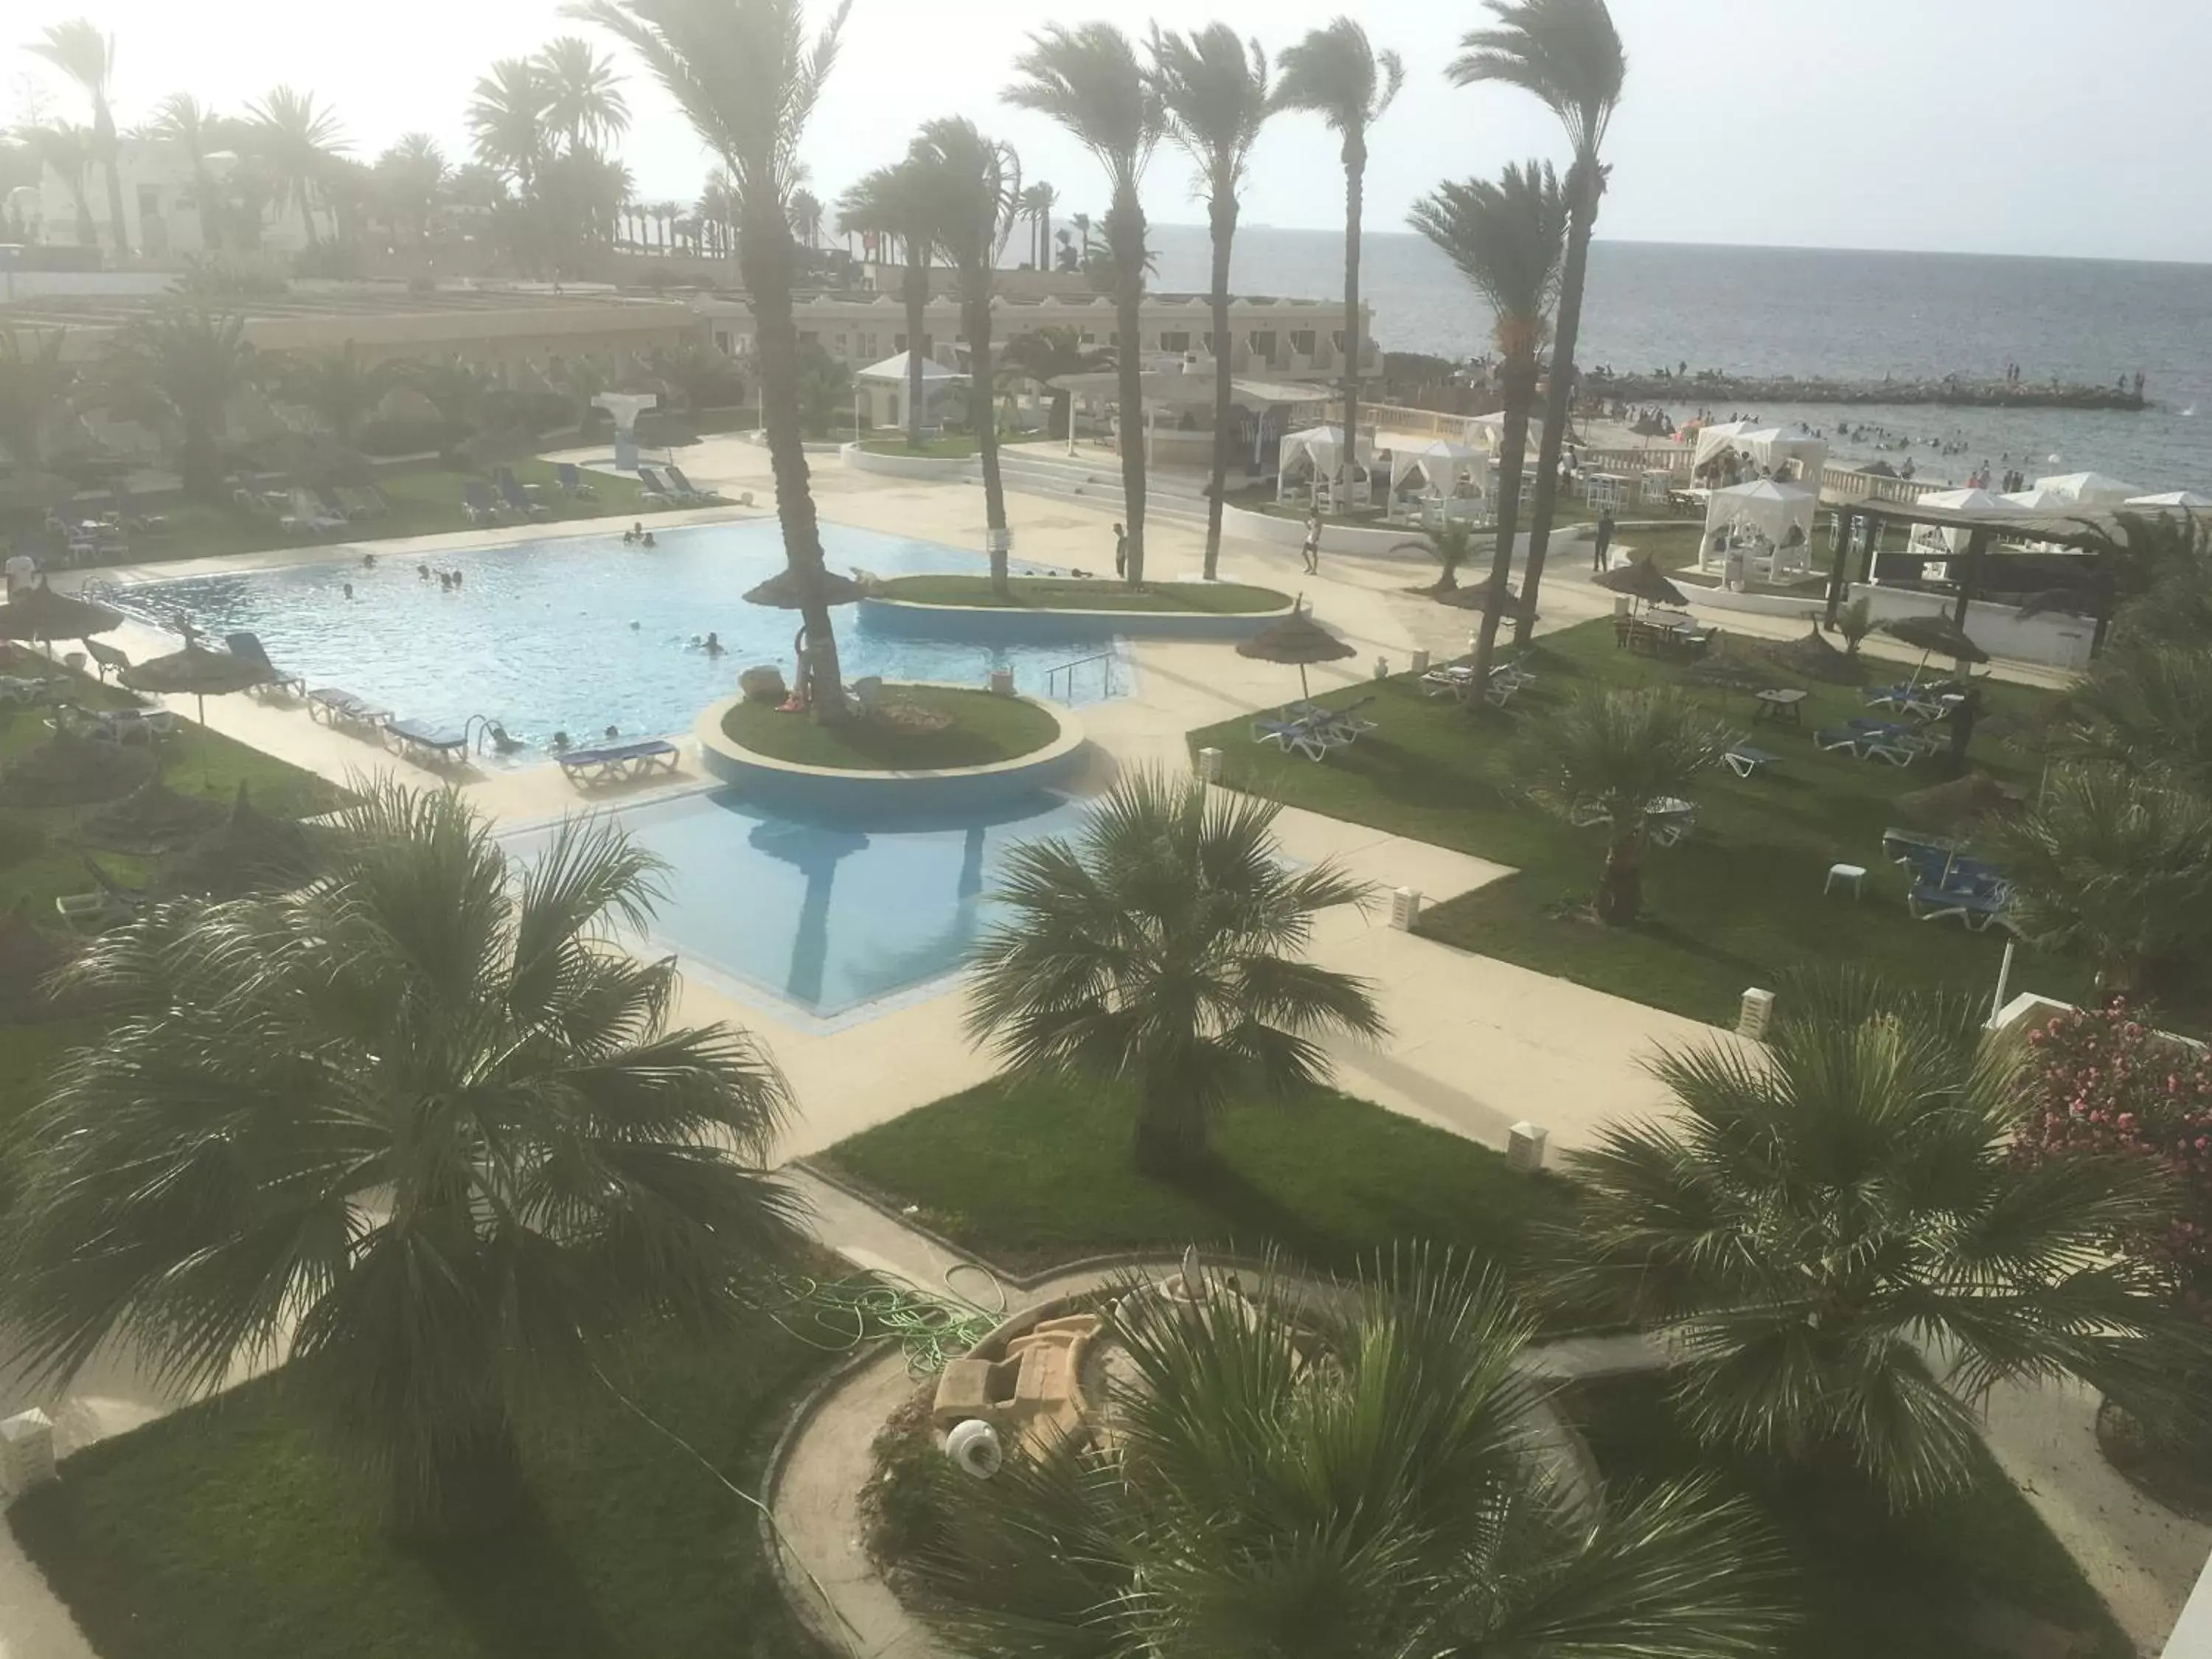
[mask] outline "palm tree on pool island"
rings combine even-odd
[[[1443,251],[1491,307],[1505,402],[1498,490],[1496,550],[1474,665],[1476,685],[1486,685],[1496,637],[1508,596],[1528,422],[1538,374],[1538,356],[1558,285],[1566,220],[1565,201],[1548,162],[1508,166],[1498,181],[1446,182],[1414,205],[1409,218],[1414,228]]]
[[[1786,986],[1765,1045],[1716,1041],[1662,1056],[1654,1069],[1675,1097],[1671,1118],[1612,1126],[1570,1163],[1583,1189],[1559,1287],[1571,1302],[1636,1318],[1676,1344],[1685,1361],[1671,1371],[1678,1410],[1703,1438],[1803,1463],[1814,1474],[1875,1487],[1901,1508],[1970,1484],[1983,1457],[1976,1406],[1996,1383],[2179,1373],[2185,1356],[2204,1340],[2150,1270],[2114,1255],[2112,1244],[2171,1215],[2169,1195],[2148,1159],[2118,1154],[2023,1162],[2010,1151],[2024,1107],[2014,1054],[1984,1040],[1977,999],[1891,993],[1864,977],[1844,976]]]
[[[1530,548],[1516,626],[1515,642],[1524,646],[1530,637],[1559,480],[1559,464],[1571,410],[1577,348],[1589,245],[1609,170],[1601,159],[1601,148],[1625,84],[1627,59],[1605,0],[1488,0],[1497,25],[1469,33],[1446,73],[1459,86],[1494,81],[1528,90],[1551,109],[1564,126],[1573,152],[1566,179],[1570,225],[1530,522]]]
[[[647,919],[659,894],[659,866],[605,823],[569,820],[534,863],[520,870],[458,796],[373,787],[345,813],[343,851],[331,873],[277,897],[164,906],[95,941],[71,972],[116,1018],[100,1045],[67,1058],[27,1125],[7,1265],[8,1313],[35,1367],[66,1377],[111,1340],[127,1343],[177,1385],[210,1388],[243,1364],[286,1358],[283,1376],[326,1408],[338,1438],[388,1486],[394,1520],[405,1529],[446,1533],[497,1528],[525,1503],[512,1389],[589,1371],[594,1345],[647,1318],[713,1328],[739,1311],[738,1283],[793,1243],[797,1201],[764,1168],[789,1102],[781,1076],[749,1036],[729,1026],[671,1030],[672,963],[641,963],[613,940]]]
[[[1072,1067],[1137,1092],[1136,1164],[1149,1174],[1189,1172],[1205,1160],[1211,1116],[1240,1086],[1285,1092],[1322,1080],[1329,1066],[1316,1040],[1328,1033],[1378,1038],[1387,1029],[1364,981],[1315,966],[1303,956],[1317,913],[1338,904],[1364,904],[1370,890],[1328,861],[1293,872],[1284,868],[1272,830],[1279,806],[1157,771],[1127,775],[1091,813],[1079,835],[1024,842],[1009,854],[996,897],[1011,915],[975,946],[968,1031],[1014,1066]]]
[[[1376,52],[1359,22],[1341,15],[1280,52],[1275,102],[1280,107],[1318,113],[1340,135],[1346,180],[1344,443],[1344,464],[1347,470],[1358,465],[1359,378],[1364,347],[1359,293],[1364,176],[1369,130],[1387,111],[1404,83],[1403,63],[1395,51]]]
[[[1019,78],[1003,95],[1008,103],[1046,115],[1075,137],[1102,164],[1111,191],[1104,234],[1114,274],[1116,319],[1119,414],[1127,548],[1127,580],[1132,586],[1142,586],[1145,570],[1146,465],[1139,325],[1146,257],[1146,222],[1139,192],[1141,178],[1164,131],[1164,117],[1157,90],[1142,70],[1128,39],[1118,27],[1101,21],[1071,29],[1054,25],[1038,31],[1015,62]]]
[[[1210,283],[1211,343],[1215,374],[1214,440],[1203,572],[1209,581],[1217,574],[1230,444],[1232,366],[1229,316],[1231,251],[1249,153],[1271,109],[1267,60],[1257,41],[1241,40],[1227,24],[1215,23],[1189,36],[1154,30],[1152,43],[1154,81],[1161,96],[1170,136],[1199,170],[1208,204],[1212,258]]]
[[[1158,1655],[1255,1659],[1511,1655],[1519,1659],[1751,1659],[1774,1652],[1790,1622],[1778,1549],[1747,1505],[1687,1481],[1611,1494],[1538,1449],[1552,1410],[1527,1358],[1533,1326],[1492,1277],[1443,1256],[1414,1255],[1382,1264],[1326,1304],[1266,1279],[1250,1301],[1215,1280],[1194,1304],[1174,1303],[1137,1281],[1120,1286],[1112,1334],[1130,1375],[1110,1395],[1111,1441],[1012,1455],[990,1481],[934,1475],[945,1519],[942,1546],[918,1564],[951,1647],[981,1659]]]
[[[802,175],[798,149],[834,63],[852,0],[840,0],[819,33],[809,37],[803,0],[574,0],[566,13],[599,24],[627,42],[659,80],[726,173],[737,199],[740,273],[755,316],[761,404],[787,560],[798,583],[806,651],[804,669],[811,716],[822,723],[842,722],[849,716],[828,603],[823,547],[805,457],[799,344],[792,294],[800,260],[790,225],[790,202]]]

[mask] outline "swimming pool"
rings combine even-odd
[[[618,532],[429,555],[432,568],[463,573],[458,589],[421,578],[415,557],[383,555],[373,569],[346,561],[140,583],[126,591],[125,607],[169,619],[185,614],[206,635],[253,631],[276,662],[319,685],[340,686],[417,722],[458,728],[479,714],[501,722],[539,758],[556,730],[588,741],[611,724],[624,736],[683,734],[706,704],[732,693],[742,668],[772,662],[792,676],[797,614],[747,605],[742,595],[785,563],[779,528],[772,520],[659,531],[653,550],[623,546]],[[872,633],[849,607],[834,612],[844,675],[984,684],[995,668],[1012,668],[1018,688],[1042,694],[1048,670],[1096,650],[1061,642],[935,641]],[[831,568],[860,568],[882,575],[987,568],[983,556],[942,545],[827,524],[821,530]],[[1066,702],[1093,701],[1109,693],[1105,665],[1096,663],[1053,689]],[[690,642],[716,632],[727,653],[714,659]]]
[[[653,921],[651,942],[726,988],[761,994],[816,1018],[831,1018],[951,973],[988,921],[988,892],[1008,848],[1023,840],[1071,831],[1084,817],[1082,805],[1041,793],[991,811],[795,820],[770,814],[723,789],[657,800],[621,811],[619,819],[636,843],[667,860],[672,897]],[[509,843],[526,855],[546,844],[550,830],[516,835]]]

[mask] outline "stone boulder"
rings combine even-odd
[[[745,669],[739,676],[738,685],[741,695],[749,702],[779,705],[787,700],[788,694],[787,684],[780,669],[773,665],[760,665]]]

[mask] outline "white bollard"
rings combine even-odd
[[[1512,1125],[1509,1132],[1507,1158],[1509,1168],[1518,1173],[1533,1174],[1542,1170],[1548,1130],[1525,1121]]]
[[[1411,931],[1418,921],[1423,904],[1423,896],[1416,890],[1402,887],[1393,890],[1390,914],[1390,927],[1400,931]]]
[[[1409,668],[1410,672],[1417,675],[1425,672],[1431,665],[1431,653],[1425,649],[1419,649],[1413,653]]]
[[[0,1490],[10,1499],[57,1479],[53,1424],[44,1410],[34,1407],[0,1421]]]
[[[1197,775],[1204,782],[1210,784],[1219,781],[1224,752],[1217,747],[1203,747],[1197,753]]]
[[[1741,999],[1737,1031],[1739,1035],[1755,1040],[1763,1040],[1771,1021],[1776,998],[1773,991],[1754,988],[1745,990]]]
[[[993,670],[990,677],[989,688],[992,694],[1002,696],[1012,696],[1014,693],[1014,678],[1012,668],[997,668]]]

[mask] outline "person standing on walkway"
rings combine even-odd
[[[1318,556],[1322,530],[1322,517],[1317,507],[1310,515],[1307,523],[1303,546],[1304,568],[1307,574],[1318,574]]]
[[[1608,568],[1609,552],[1614,528],[1614,520],[1609,506],[1601,508],[1595,533],[1593,569],[1594,574],[1601,573]]]
[[[1117,578],[1126,578],[1127,555],[1127,536],[1123,525],[1118,521],[1112,526],[1115,539],[1115,564]]]

